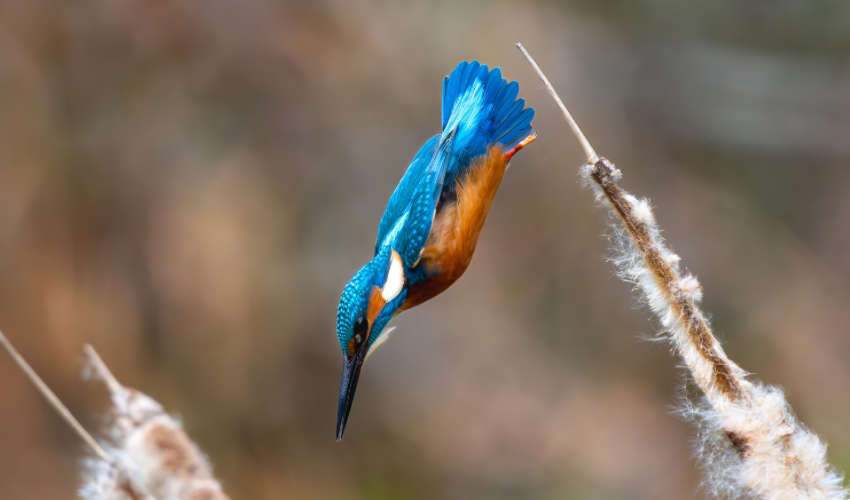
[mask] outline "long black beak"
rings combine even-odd
[[[336,440],[341,441],[351,409],[357,386],[362,366],[368,349],[367,342],[362,342],[356,349],[354,355],[345,360],[342,382],[341,386],[336,431]]]

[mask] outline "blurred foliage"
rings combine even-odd
[[[148,393],[182,417],[234,499],[526,498],[677,499],[693,497],[699,480],[688,446],[689,428],[670,413],[680,379],[666,345],[637,340],[656,332],[606,262],[603,217],[575,179],[583,156],[557,111],[513,45],[521,40],[549,75],[599,152],[619,163],[629,190],[652,198],[666,237],[705,286],[706,305],[731,357],[766,382],[785,386],[801,419],[826,438],[835,464],[850,467],[850,401],[840,396],[850,389],[848,320],[850,220],[848,22],[845,2],[516,1],[407,3],[387,0],[299,2],[200,0],[61,3],[49,0],[6,0],[0,8],[0,327],[89,428],[98,428],[105,394],[78,379],[82,344],[93,343],[121,380]],[[521,83],[521,94],[537,109],[538,141],[513,161],[467,275],[447,293],[395,320],[399,333],[368,362],[344,442],[332,441],[342,359],[334,332],[336,302],[346,281],[370,256],[381,213],[393,188],[419,146],[439,129],[440,80],[462,59],[480,59]],[[82,444],[39,399],[11,363],[0,359],[0,498],[14,500],[68,498],[78,485]]]
[[[840,0],[821,0],[813,2],[802,0],[760,0],[749,2],[701,0],[683,3],[672,0],[610,0],[602,1],[584,0],[577,2],[555,2],[566,9],[575,8],[584,14],[598,16],[626,31],[645,40],[698,40],[734,46],[802,53],[815,56],[844,56],[850,47],[850,33],[845,29],[850,19],[850,5]]]

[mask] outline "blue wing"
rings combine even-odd
[[[413,195],[407,217],[396,241],[395,248],[399,253],[405,266],[410,269],[418,263],[419,256],[427,241],[435,213],[435,209],[442,190],[447,169],[452,159],[452,148],[455,135],[454,131],[442,134],[439,147],[432,160],[421,179]]]
[[[416,156],[392,196],[380,224],[375,250],[376,256],[382,247],[389,245],[398,251],[406,267],[413,268],[427,240],[433,221],[437,204],[444,189],[455,189],[454,183],[459,173],[464,171],[475,157],[485,154],[488,147],[499,144],[506,149],[514,147],[530,133],[534,109],[525,107],[524,99],[517,99],[519,85],[515,82],[508,83],[503,79],[499,68],[489,71],[487,66],[474,61],[460,63],[450,75],[444,79],[442,101],[442,134],[435,136],[425,144]]]
[[[375,247],[375,256],[379,253],[380,247],[386,243],[387,237],[396,225],[409,210],[413,196],[419,185],[438,148],[440,136],[439,134],[431,138],[420,150],[414,158],[400,182],[393,193],[379,225],[378,235]]]

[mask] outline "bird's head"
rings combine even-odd
[[[385,327],[405,301],[406,293],[404,268],[400,255],[389,247],[381,251],[349,281],[343,292],[339,305],[337,323],[337,335],[344,357],[344,368],[340,393],[336,438],[341,440],[351,408],[362,366],[368,354],[386,339]]]

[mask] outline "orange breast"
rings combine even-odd
[[[457,202],[444,206],[435,217],[426,245],[420,255],[419,266],[423,266],[435,275],[432,278],[409,288],[407,298],[399,312],[416,306],[434,297],[449,288],[465,271],[470,263],[476,247],[479,235],[505,172],[507,160],[501,148],[492,148],[486,154],[474,159],[464,176],[459,180],[457,188]]]

